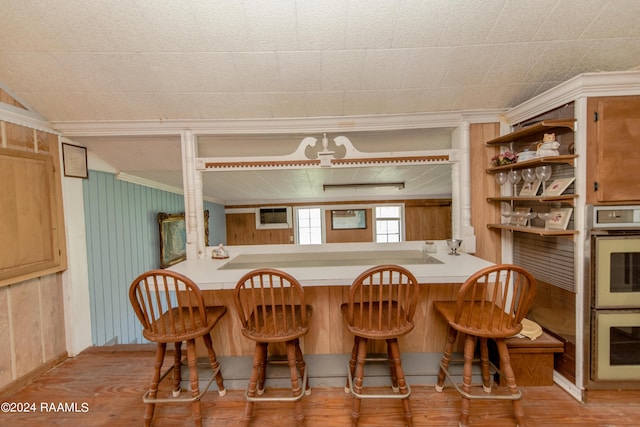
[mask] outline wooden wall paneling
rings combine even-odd
[[[407,201],[405,204],[405,235],[407,241],[430,240],[444,240],[452,237],[452,224],[451,201],[446,200],[441,202],[433,202],[425,201],[417,202]]]
[[[366,213],[366,229],[340,229],[336,230],[332,229],[331,213],[331,209],[327,209],[325,212],[325,227],[326,243],[337,243],[360,242],[374,242],[372,223],[372,209],[365,209]]]
[[[227,245],[250,245],[273,244],[288,244],[292,243],[293,229],[289,228],[281,229],[256,229],[255,213],[234,213],[232,214],[226,214]]]
[[[62,278],[60,274],[52,274],[40,278],[39,283],[39,312],[41,315],[41,329],[43,361],[47,361],[55,358],[62,354],[66,354],[65,326],[64,315],[64,300],[63,293]]]
[[[33,129],[7,122],[5,123],[7,140],[7,148],[31,152],[35,152],[35,147]]]
[[[8,295],[10,287],[11,286],[0,287],[0,344],[4,350],[0,352],[0,389],[11,382],[13,380],[11,363],[13,354],[11,343],[11,334],[9,314],[9,306]]]
[[[500,187],[496,184],[492,174],[487,174],[486,169],[490,166],[491,158],[498,152],[499,148],[486,146],[485,142],[500,136],[499,123],[491,123],[487,124],[471,124],[470,129],[470,171],[471,193],[471,222],[476,234],[476,256],[497,263],[501,262],[501,232],[487,229],[486,224],[500,222],[500,203],[488,203],[486,198],[500,195]]]
[[[26,111],[26,108],[14,98],[5,91],[1,89],[0,90],[0,102],[8,104],[18,108],[25,109]]]
[[[39,301],[39,279],[32,279],[16,285],[11,285],[9,292],[13,347],[16,378],[26,375],[31,371],[36,369],[43,363],[40,310]]]

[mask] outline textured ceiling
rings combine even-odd
[[[354,116],[510,108],[566,80],[584,72],[619,71],[637,68],[640,64],[640,1],[634,0],[388,0],[228,0],[161,0],[0,0],[0,85],[56,126],[64,122],[99,121],[257,119]],[[134,170],[130,157],[112,161],[115,170]],[[156,152],[141,153],[148,165],[161,160]]]

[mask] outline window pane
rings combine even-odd
[[[320,220],[321,212],[320,208],[301,208],[297,210],[297,220],[298,244],[318,244],[322,243],[322,223]]]

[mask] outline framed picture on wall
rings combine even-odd
[[[366,220],[366,209],[348,209],[346,210],[331,210],[331,228],[334,230],[359,229],[367,229]]]
[[[88,178],[87,155],[87,151],[86,147],[79,146],[63,143],[62,146],[64,176],[69,177]]]
[[[185,213],[171,214],[161,212],[157,214],[157,219],[159,227],[160,243],[160,268],[166,268],[186,259],[186,236]],[[209,210],[204,210],[204,244],[208,247],[208,240],[209,232],[208,228],[209,216]]]

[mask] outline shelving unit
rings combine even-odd
[[[557,119],[543,120],[487,142],[487,146],[508,146],[511,150],[516,151],[514,147],[526,147],[541,140],[545,133],[557,133],[564,134],[574,131],[575,119]],[[541,157],[499,166],[490,167],[485,172],[489,174],[532,168],[543,165],[550,165],[565,164],[575,168],[575,160],[578,156],[574,154],[561,154],[563,155]],[[517,203],[535,203],[546,204],[550,203],[575,205],[576,194],[563,194],[559,196],[536,196],[526,197],[510,196],[490,197],[486,200],[491,203],[510,203],[514,208]],[[566,230],[550,229],[539,227],[525,226],[510,224],[486,224],[489,229],[507,230],[513,232],[528,233],[543,236],[562,236],[573,237],[579,231],[570,229]]]
[[[531,137],[536,137],[541,134],[551,132],[557,130],[569,130],[574,131],[575,119],[554,119],[550,120],[544,120],[490,141],[489,140],[486,144],[491,146],[504,145],[514,142],[531,142],[536,139],[528,139]]]
[[[540,227],[511,225],[512,224],[487,224],[487,227],[491,229],[497,229],[508,230],[514,232],[519,232],[539,235],[542,236],[572,236],[579,233],[577,230],[564,230],[548,229]]]

